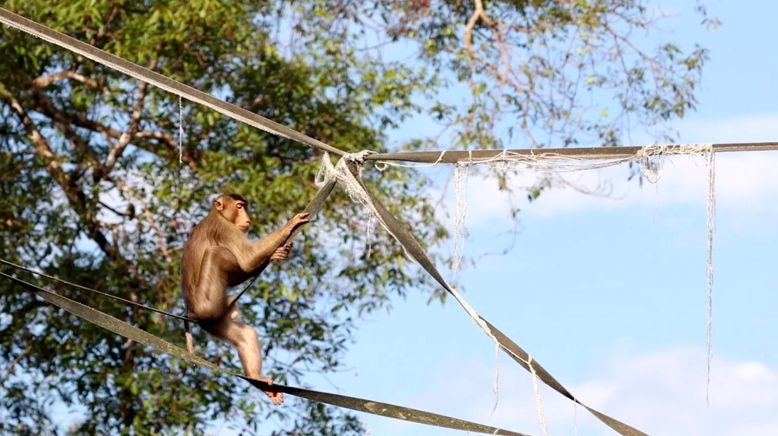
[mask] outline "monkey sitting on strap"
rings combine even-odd
[[[229,343],[237,349],[246,377],[272,383],[271,379],[262,376],[262,359],[260,345],[256,330],[241,322],[237,305],[231,305],[235,296],[227,296],[227,287],[237,286],[255,275],[260,267],[269,260],[286,260],[293,245],[286,242],[296,228],[309,222],[309,215],[305,213],[296,214],[286,225],[255,242],[251,242],[245,237],[251,223],[247,210],[247,200],[238,194],[226,194],[217,198],[208,216],[195,227],[184,247],[181,276],[181,283],[189,317],[197,320],[199,325],[210,334]],[[283,403],[283,393],[265,391],[275,405]],[[187,334],[187,348],[193,353],[191,335]]]

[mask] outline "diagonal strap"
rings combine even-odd
[[[602,422],[622,435],[633,436],[645,436],[645,433],[611,417],[587,406],[579,401],[546,370],[531,358],[529,354],[484,318],[477,314],[452,286],[447,283],[417,240],[384,206],[366,187],[359,176],[357,165],[353,161],[347,163],[348,168],[365,193],[369,196],[371,202],[380,219],[385,223],[389,231],[400,243],[409,255],[415,260],[448,292],[458,301],[478,325],[504,350],[523,367],[537,376],[544,383],[561,394],[584,407]]]
[[[333,190],[336,184],[336,181],[330,181],[321,187],[314,198],[302,212],[307,213],[312,217],[320,211],[325,201]],[[227,310],[228,311],[235,305],[240,297],[252,286],[254,282],[268,266],[271,263],[269,259],[254,271],[252,280],[237,295],[230,304]],[[290,235],[284,243],[285,244],[293,238],[299,231],[301,227],[297,227]]]
[[[240,377],[259,389],[282,392],[303,398],[371,414],[440,427],[497,435],[520,436],[528,436],[525,434],[411,408],[354,397],[277,384],[270,384],[245,377],[241,375],[223,370],[212,363],[198,356],[187,353],[184,349],[105,313],[7,274],[0,272],[0,275],[58,307],[87,321],[114,333],[180,359],[235,377]]]
[[[0,22],[92,60],[98,63],[191,101],[200,104],[236,120],[275,135],[286,138],[317,149],[343,155],[343,151],[269,119],[230,103],[224,101],[213,96],[119,57],[106,52],[86,43],[21,16],[0,7]]]
[[[506,353],[523,367],[529,371],[533,370],[541,381],[564,396],[585,408],[602,422],[619,433],[626,436],[646,436],[646,433],[628,425],[584,404],[575,397],[559,382],[546,370],[534,360],[530,360],[529,354],[522,348],[490,323],[483,318],[480,318],[487,324],[494,335],[498,340],[500,346]]]

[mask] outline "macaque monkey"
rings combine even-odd
[[[286,242],[296,228],[309,222],[309,216],[306,212],[295,215],[286,225],[255,242],[249,241],[245,235],[251,223],[247,210],[247,200],[238,194],[226,194],[217,198],[208,216],[195,227],[184,247],[181,276],[183,292],[189,317],[195,319],[202,328],[212,335],[229,343],[237,349],[246,377],[271,383],[271,379],[262,377],[262,360],[260,344],[256,331],[251,327],[241,322],[237,305],[231,305],[236,296],[226,295],[227,288],[236,286],[254,276],[260,267],[270,260],[285,260],[293,246]],[[283,403],[283,393],[265,391],[275,405]],[[188,340],[189,352],[193,351]]]

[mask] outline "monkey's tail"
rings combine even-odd
[[[195,353],[194,348],[194,343],[189,321],[187,320],[188,321],[184,321],[185,325],[185,335],[186,345],[187,349],[190,354],[194,354]]]

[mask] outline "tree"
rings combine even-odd
[[[141,2],[94,0],[55,5],[39,0],[11,1],[3,6],[104,49],[347,150],[386,150],[391,129],[399,129],[409,117],[430,117],[455,130],[453,146],[505,146],[515,134],[540,147],[539,131],[570,145],[593,132],[606,143],[615,143],[626,114],[649,126],[683,114],[694,105],[693,92],[706,52],[698,47],[687,55],[674,45],[661,45],[657,54],[647,54],[627,37],[636,29],[650,29],[653,22],[646,4],[639,1],[479,1],[269,2],[152,0]],[[259,132],[13,30],[0,30],[0,194],[1,258],[39,266],[45,271],[166,310],[181,310],[178,276],[180,249],[191,226],[204,216],[209,198],[218,191],[237,191],[254,200],[255,237],[278,225],[310,200],[319,157],[308,148]],[[83,407],[85,418],[71,433],[202,431],[213,418],[225,418],[250,431],[267,418],[276,418],[280,430],[342,434],[362,432],[358,419],[329,407],[303,402],[284,408],[270,408],[244,385],[149,352],[47,306],[2,281],[0,332],[3,396],[0,400],[0,430],[32,432],[53,428],[49,407],[55,400]],[[367,215],[339,194],[330,199],[321,219],[309,228],[290,262],[268,270],[243,300],[245,318],[259,329],[270,374],[281,382],[298,383],[305,372],[336,370],[361,315],[390,305],[391,295],[402,295],[425,276],[402,268],[403,251],[385,238],[365,239]],[[430,182],[414,172],[391,170],[365,173],[369,182],[405,217],[420,240],[433,245],[446,236],[423,192]],[[162,337],[181,343],[181,324],[77,291],[59,290]],[[621,113],[603,117],[581,101],[583,93],[614,95]],[[466,82],[472,100],[464,107],[452,105],[445,92],[458,87]],[[201,335],[197,339],[211,359],[229,351]],[[418,48],[420,56],[412,62],[397,56],[399,46]],[[429,136],[418,135],[401,146],[409,149],[429,146]]]
[[[472,96],[472,104],[461,109],[441,105],[437,113],[462,126],[458,139],[462,145],[477,144],[501,149],[515,136],[535,147],[551,145],[563,146],[595,140],[599,145],[618,145],[620,136],[629,121],[656,129],[661,122],[683,115],[695,105],[694,90],[708,52],[698,45],[686,54],[676,43],[667,42],[658,44],[646,36],[664,16],[661,10],[641,1],[475,1],[420,2],[388,3],[388,34],[396,39],[408,38],[421,44],[424,58],[454,74],[457,81],[466,82]],[[717,27],[718,21],[708,16],[704,5],[696,4],[703,25]]]

